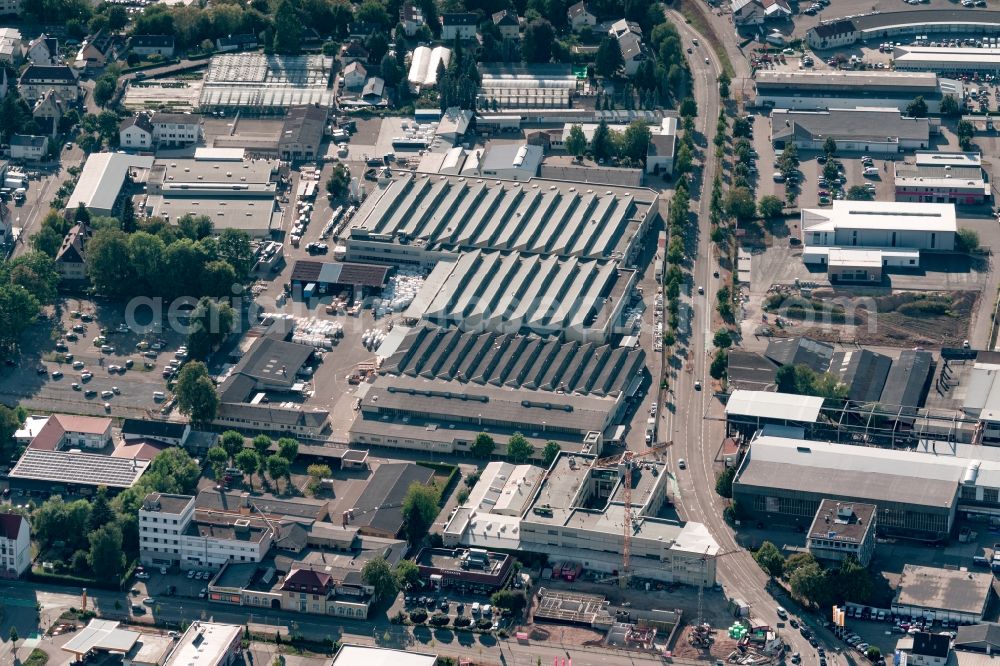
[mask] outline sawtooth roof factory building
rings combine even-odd
[[[456,250],[512,250],[527,254],[633,261],[641,249],[641,238],[657,215],[657,193],[650,189],[601,186],[535,179],[522,182],[420,173],[401,177],[373,190],[354,217],[349,230],[347,261],[390,263],[430,268],[442,258],[453,257]]]
[[[945,95],[952,95],[959,100],[963,97],[964,87],[959,81],[940,78],[933,72],[851,71],[786,71],[762,70],[757,72],[754,79],[756,90],[756,107],[802,110],[852,109],[868,107],[896,108],[902,113],[917,95],[923,97],[930,113],[939,113],[941,101]]]
[[[734,497],[748,514],[760,520],[809,527],[823,499],[874,504],[877,508],[877,534],[931,541],[948,540],[957,514],[1000,515],[1000,454],[989,447],[956,444],[946,448],[929,444],[915,451],[908,451],[814,441],[802,439],[802,429],[768,425],[755,435],[734,479]]]
[[[534,444],[539,457],[545,442],[552,440],[577,449],[582,446],[599,453],[605,431],[616,422],[647,377],[644,350],[591,342],[564,341],[530,335],[488,333],[476,334],[421,325],[408,330],[383,362],[378,379],[359,388],[360,408],[349,430],[351,443],[447,452],[468,451],[478,433],[485,432],[502,439],[519,430]]]

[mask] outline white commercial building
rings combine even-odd
[[[477,175],[516,181],[525,181],[537,176],[543,157],[543,150],[540,146],[510,143],[506,144],[500,144],[492,143],[487,149],[478,164]]]
[[[235,661],[241,645],[243,627],[239,625],[225,624],[196,620],[187,629],[165,661],[164,666],[228,666]]]
[[[407,650],[405,651],[379,647],[344,644],[337,653],[332,662],[331,666],[434,666],[437,659],[436,655]]]
[[[960,81],[940,78],[933,72],[857,71],[792,71],[762,70],[755,73],[756,107],[803,110],[826,110],[832,108],[851,109],[871,107],[894,108],[903,113],[916,96],[921,96],[927,104],[929,113],[938,113],[943,96],[952,94],[958,102],[963,98],[964,88]]]
[[[656,518],[666,499],[670,477],[662,463],[651,461],[595,467],[595,457],[587,454],[561,452],[546,474],[539,468],[523,471],[518,467],[510,469],[511,476],[504,479],[503,468],[487,469],[466,505],[458,510],[445,526],[444,543],[509,548],[547,554],[550,559],[578,562],[584,569],[610,574],[621,571],[624,536],[624,465],[631,464],[633,529],[629,570],[636,578],[710,586],[715,584],[715,556],[721,550],[704,525]],[[512,495],[508,512],[490,507],[507,494]],[[519,519],[511,515],[514,509],[521,511]],[[478,487],[485,482],[487,489],[483,491]]]
[[[771,113],[772,141],[776,148],[783,148],[790,143],[800,150],[823,150],[826,140],[833,137],[839,153],[852,152],[892,156],[904,151],[928,148],[930,139],[930,124],[927,118],[914,118],[902,117],[897,109],[873,108],[831,109],[824,111],[803,111],[776,109]]]
[[[922,71],[943,73],[964,74],[976,72],[981,73],[1000,73],[1000,48],[966,48],[915,46],[896,46],[893,52],[893,63],[896,70],[903,71]]]
[[[140,560],[145,564],[152,566],[178,566],[182,569],[217,569],[227,562],[259,562],[268,552],[273,541],[275,530],[266,518],[209,511],[195,513],[195,497],[151,492],[145,499],[139,513]]]
[[[957,228],[954,204],[909,203],[836,200],[831,208],[805,209],[801,210],[801,228],[804,262],[830,266],[832,274],[835,257],[841,263],[830,277],[846,281],[869,281],[871,277],[867,264],[874,259],[880,270],[884,266],[916,268],[919,264],[921,251],[954,251]],[[851,268],[850,263],[855,260],[866,265]]]
[[[66,205],[67,210],[75,210],[81,202],[94,215],[111,215],[119,195],[130,171],[141,169],[150,169],[153,164],[153,156],[142,156],[119,153],[93,153],[88,157],[75,187]]]

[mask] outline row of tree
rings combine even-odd
[[[864,604],[870,600],[874,592],[874,585],[870,572],[851,555],[840,563],[839,567],[823,569],[811,553],[795,553],[786,559],[773,543],[765,541],[754,555],[755,560],[770,577],[786,579],[794,595],[802,600],[823,608],[847,601]]]
[[[643,121],[633,121],[622,133],[609,128],[606,121],[602,120],[597,126],[589,143],[580,125],[573,125],[565,141],[566,151],[578,158],[587,155],[596,160],[621,160],[621,166],[640,167],[645,164],[651,133],[648,124]]]
[[[535,447],[520,432],[515,432],[509,439],[506,446],[506,455],[512,462],[523,463],[529,460],[535,454]],[[470,453],[476,457],[485,459],[491,457],[496,449],[496,442],[489,434],[482,432],[477,435],[470,448]],[[561,449],[560,445],[554,441],[549,441],[543,446],[542,457],[543,466],[548,467],[558,455]]]
[[[286,483],[286,491],[290,490],[291,476],[291,465],[297,456],[299,444],[294,438],[284,437],[277,440],[277,452],[271,454],[270,449],[275,443],[266,435],[258,435],[252,441],[252,448],[248,448],[244,437],[241,433],[231,430],[223,433],[217,445],[209,449],[205,458],[212,467],[214,476],[217,480],[222,479],[226,468],[237,468],[250,480],[250,486],[253,490],[253,475],[258,474],[262,485],[267,482],[266,475],[276,487],[279,480],[283,478]],[[326,466],[325,474],[329,477],[330,471]],[[317,470],[318,474],[323,474],[325,470]]]

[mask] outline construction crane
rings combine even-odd
[[[704,590],[706,562],[710,559],[714,561],[727,556],[741,551],[738,549],[734,549],[720,552],[714,555],[709,555],[708,551],[712,546],[707,546],[704,555],[700,558],[701,566],[701,574],[698,584],[698,611],[697,624],[701,624],[704,620],[703,615],[703,596]]]
[[[632,532],[632,509],[631,502],[632,480],[632,470],[634,462],[638,459],[657,454],[674,444],[672,440],[667,442],[660,443],[641,451],[633,451],[627,450],[619,456],[613,456],[602,458],[594,462],[593,467],[623,467],[624,485],[623,501],[624,505],[623,534],[623,553],[622,566],[619,577],[620,587],[625,588],[629,578],[630,551]]]

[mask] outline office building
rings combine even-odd
[[[811,526],[807,532],[806,543],[807,549],[816,559],[837,562],[853,557],[862,566],[867,567],[875,550],[876,518],[877,507],[871,504],[847,502],[825,499],[821,503]]]

